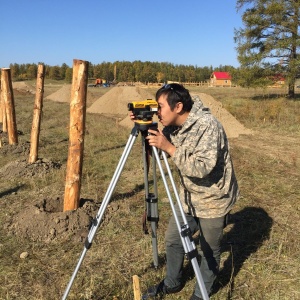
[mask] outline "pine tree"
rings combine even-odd
[[[288,87],[288,96],[292,98],[295,96],[294,90],[295,82],[299,67],[299,60],[298,56],[300,43],[299,28],[299,16],[300,0],[237,0],[237,10],[245,9],[242,15],[242,20],[245,28],[235,29],[235,41],[237,45],[238,59],[241,65],[241,69],[249,76],[250,72],[254,80],[258,83],[257,76],[264,77],[281,73],[285,76]],[[260,72],[256,72],[259,68]]]

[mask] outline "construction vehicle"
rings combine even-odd
[[[101,78],[97,78],[95,81],[95,87],[103,85],[102,84],[103,80]]]
[[[96,78],[94,82],[95,83],[88,84],[88,87],[109,87],[110,85],[111,84],[107,83],[105,79],[97,78]]]

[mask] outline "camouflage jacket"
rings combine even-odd
[[[177,149],[172,158],[179,171],[180,181],[179,195],[183,206],[184,211],[198,217],[207,218],[214,218],[223,216],[229,212],[239,195],[239,190],[230,154],[228,141],[224,130],[221,124],[211,113],[209,109],[204,107],[200,99],[196,95],[192,109],[187,119],[181,127],[164,127],[164,133]]]

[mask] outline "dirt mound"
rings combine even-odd
[[[17,177],[28,178],[35,176],[43,176],[48,173],[53,169],[61,169],[61,163],[52,161],[47,159],[39,159],[35,162],[31,164],[28,162],[30,147],[29,141],[24,143],[19,143],[15,145],[10,145],[6,143],[0,148],[0,154],[5,155],[8,153],[16,155],[20,158],[8,163],[1,168],[0,169],[0,178],[4,178],[7,180],[12,180]]]
[[[13,89],[19,92],[24,92],[32,94],[35,94],[36,92],[36,91],[35,87],[34,87],[27,83],[23,81],[21,82],[14,82],[12,83]]]
[[[0,169],[0,177],[4,177],[4,175],[6,179],[13,179],[17,177],[29,178],[36,175],[38,176],[42,176],[50,172],[50,170],[54,169],[58,169],[62,166],[61,165],[60,163],[53,162],[49,160],[43,159],[38,159],[35,163],[29,164],[26,159],[21,159],[23,160],[18,160],[10,162]]]
[[[139,100],[152,99],[156,96],[145,89],[141,87],[133,86],[119,86],[112,89],[96,101],[87,110],[86,112],[103,114],[107,115],[118,116],[120,125],[125,127],[132,128],[133,124],[128,115],[128,111],[126,111],[128,102]],[[199,93],[199,97],[205,106],[210,108],[212,112],[220,121],[222,123],[229,138],[237,137],[241,134],[251,134],[252,132],[247,129],[230,114],[227,110],[223,108],[221,103],[215,100],[212,96],[203,93]],[[158,121],[155,115],[153,121]],[[195,94],[191,95],[195,97]]]
[[[221,103],[217,101],[211,96],[207,94],[203,93],[198,94],[204,106],[210,108],[211,111],[214,116],[220,121],[223,126],[228,137],[229,138],[235,138],[239,136],[240,135],[245,135],[252,134],[254,133],[250,130],[246,128],[231,114],[225,109],[223,108],[222,103]],[[194,94],[191,95],[194,96]]]
[[[48,242],[58,240],[62,240],[71,239],[75,241],[82,242],[84,241],[87,235],[93,216],[95,216],[98,209],[98,204],[91,200],[81,199],[81,205],[76,211],[71,211],[63,212],[63,197],[58,196],[54,198],[47,198],[26,207],[18,214],[13,217],[10,223],[4,224],[9,234],[17,235],[23,238],[27,238],[33,241],[39,241]],[[102,224],[108,222],[112,213],[118,209],[118,204],[113,202],[114,203],[109,204],[106,212],[102,220]]]
[[[45,98],[45,99],[54,101],[59,102],[70,102],[71,98],[71,93],[72,85],[70,84],[64,84],[61,88],[46,97]],[[94,94],[88,90],[87,91],[87,102],[90,103],[94,102],[96,100]]]
[[[60,102],[70,102],[71,94],[71,89],[72,85],[70,84],[64,84],[60,89],[46,97],[45,98],[45,99]]]
[[[22,155],[26,155],[25,156],[29,155],[30,147],[30,143],[28,142],[24,142],[13,145],[8,144],[7,139],[7,133],[2,132],[2,130],[0,130],[0,137],[2,137],[3,138],[2,143],[2,147],[0,147],[0,153],[1,155],[5,155],[9,153],[16,154],[20,156]]]
[[[96,113],[114,117],[118,119],[120,125],[128,128],[132,128],[133,124],[129,117],[128,118],[127,104],[132,101],[152,99],[156,96],[144,87],[140,86],[124,86],[116,86],[99,98],[95,100],[93,104],[87,109],[87,112],[92,113]],[[198,95],[205,106],[211,109],[212,112],[222,124],[229,138],[234,138],[244,134],[252,134],[251,130],[246,128],[233,116],[225,109],[223,108],[221,103],[217,101],[210,95],[203,93],[199,93]],[[69,102],[71,95],[71,85],[65,85],[54,93],[46,97],[46,99],[62,102]],[[92,97],[92,94],[88,92],[88,97]],[[156,117],[154,117],[154,121],[158,121]],[[196,94],[192,94],[194,97]]]
[[[133,86],[118,86],[113,88],[108,92],[101,97],[87,109],[87,112],[94,113],[115,115],[119,115],[124,117],[128,115],[127,104],[130,102],[140,100],[153,99],[154,95],[145,89],[141,87]]]
[[[223,108],[221,103],[217,101],[211,96],[207,94],[203,93],[197,94],[200,98],[205,107],[209,107],[212,113],[222,124],[229,139],[230,138],[235,138],[241,135],[246,135],[254,133],[245,127],[232,115],[225,109]],[[122,126],[132,128],[132,122],[128,115],[118,123]],[[154,116],[153,121],[158,122],[157,116]],[[192,94],[192,96],[196,96],[196,94]],[[159,126],[160,128],[160,123]]]
[[[77,241],[83,241],[87,234],[91,222],[92,216],[96,215],[99,205],[92,200],[81,199],[79,208],[75,211],[63,212],[63,197],[54,195],[50,186],[48,190],[37,190],[34,198],[38,199],[26,205],[20,212],[16,212],[8,222],[2,225],[9,234],[15,235],[35,241],[49,242],[53,240],[63,240],[71,238]],[[17,145],[5,145],[0,148],[0,153],[3,154],[9,152],[22,157],[22,158],[9,162],[0,169],[0,178],[5,178],[6,181],[13,181],[17,178],[40,178],[62,167],[61,163],[52,161],[47,159],[39,159],[35,162],[31,164],[28,163],[29,143],[21,143]],[[112,212],[118,208],[117,203],[111,203],[102,222],[108,222]],[[42,195],[48,195],[48,198],[40,199]],[[20,182],[20,187],[16,188],[15,193],[22,185]],[[2,196],[6,195],[3,192]]]

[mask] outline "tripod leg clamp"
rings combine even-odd
[[[188,225],[184,225],[180,228],[182,228],[181,235],[184,239],[188,238],[190,242],[190,243],[194,244],[194,240],[193,240],[191,231]],[[196,248],[194,248],[185,254],[188,259],[191,260],[196,257],[198,257],[198,252]]]
[[[87,237],[84,244],[86,249],[89,250],[87,249],[91,249],[90,248],[92,244],[93,243],[89,241],[89,236],[87,236]],[[97,218],[94,218],[91,222],[90,226],[89,227],[90,230],[92,227],[96,227],[98,223],[98,222]]]
[[[87,249],[87,250],[91,248],[92,244],[93,243],[89,241],[88,237],[87,237],[84,244],[86,249]]]
[[[147,214],[147,221],[154,222],[158,222],[159,220],[158,214],[156,209],[153,215],[153,212],[150,207],[150,213],[148,209]],[[146,201],[148,205],[152,205],[152,204],[157,206],[158,200],[158,199],[153,193],[149,193],[148,197],[144,200]]]

